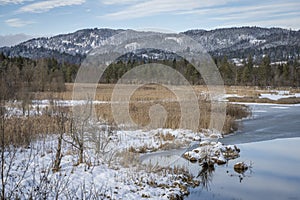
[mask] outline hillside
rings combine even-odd
[[[230,59],[236,58],[245,59],[250,53],[253,57],[255,62],[260,62],[263,55],[268,54],[272,62],[299,59],[300,45],[300,31],[295,31],[278,28],[240,27],[242,28],[231,28],[217,29],[208,31],[204,30],[190,30],[181,33],[190,37],[197,41],[214,57],[221,57],[226,56]],[[0,48],[0,52],[9,57],[16,57],[20,56],[34,59],[52,57],[60,61],[66,61],[79,64],[86,55],[92,50],[106,44],[106,39],[123,31],[124,30],[102,29],[87,29],[79,30],[73,33],[59,35],[48,38],[45,37],[32,39],[12,47],[6,47]],[[162,55],[158,57],[166,57]]]

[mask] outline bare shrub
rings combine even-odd
[[[164,134],[162,133],[161,132],[159,136],[161,140],[162,139],[164,141],[174,141],[175,137],[175,136],[168,132],[169,133]]]
[[[120,157],[119,162],[122,166],[127,167],[136,166],[140,164],[139,158],[139,154],[136,152],[132,152],[132,150],[128,149],[130,150],[127,150],[120,152],[116,154],[116,155],[119,159]]]
[[[1,177],[1,195],[0,193],[1,199],[5,199],[20,198],[24,195],[22,191],[22,184],[29,169],[29,167],[34,157],[34,156],[31,149],[30,152],[27,156],[27,159],[23,162],[16,162],[17,160],[17,152],[18,150],[11,145],[6,147],[4,145],[2,141],[1,150],[1,158],[0,162],[1,167],[0,171]],[[20,172],[16,173],[13,168],[17,168],[21,169]]]
[[[232,118],[239,119],[244,118],[249,116],[250,112],[249,108],[247,106],[238,104],[229,104],[227,105],[226,114],[228,115],[232,117]]]

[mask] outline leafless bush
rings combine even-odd
[[[23,194],[24,196],[25,191],[23,189],[24,185],[23,187],[22,183],[25,179],[31,163],[34,156],[31,149],[29,154],[27,154],[27,159],[21,162],[17,162],[17,156],[18,150],[11,145],[6,147],[5,147],[2,142],[1,149],[1,167],[0,171],[1,175],[1,199],[8,199],[17,198],[15,199],[21,198]],[[18,171],[14,171],[15,168],[19,169]]]
[[[89,145],[90,148],[94,149],[95,153],[98,158],[102,158],[102,159],[110,164],[114,157],[117,152],[117,146],[118,138],[116,134],[116,128],[114,125],[106,123],[96,122],[98,121],[94,121],[89,124],[87,136],[87,138]]]
[[[133,152],[132,150],[128,149],[129,150],[125,150],[121,152],[118,152],[116,156],[117,156],[119,159],[120,157],[119,162],[123,167],[127,167],[136,166],[140,164],[139,155],[137,152]]]
[[[79,199],[91,200],[95,200],[112,199],[113,195],[112,189],[107,187],[105,184],[96,187],[93,180],[87,184],[84,182],[79,185],[79,187],[77,186],[69,186],[65,192],[63,197],[68,200]]]
[[[90,121],[90,119],[92,115],[92,103],[90,100],[83,106],[78,106],[73,109],[73,111],[78,115],[73,115],[73,116],[70,123],[70,130],[69,134],[72,140],[64,139],[64,141],[70,144],[75,148],[77,149],[78,153],[78,164],[83,163],[84,161],[84,153],[86,137],[85,133],[87,133],[87,131]]]

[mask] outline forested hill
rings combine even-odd
[[[230,59],[237,58],[244,59],[251,55],[255,61],[261,61],[264,55],[268,55],[272,62],[299,59],[300,53],[300,30],[296,31],[278,28],[274,28],[244,27],[239,28],[227,28],[208,31],[202,30],[190,30],[183,33],[191,37],[197,41],[213,56],[217,56],[221,57],[225,56]]]
[[[243,28],[234,28],[218,29],[210,31],[200,30],[191,30],[181,33],[187,35],[193,38],[201,44],[212,56],[223,78],[225,84],[230,85],[284,86],[300,87],[300,66],[299,62],[300,46],[300,31],[295,31],[277,28],[241,27]],[[33,87],[35,91],[44,91],[50,89],[63,90],[63,82],[73,82],[76,76],[77,71],[81,63],[90,51],[107,43],[106,39],[123,31],[124,30],[100,29],[85,29],[68,34],[60,35],[49,38],[38,38],[27,41],[15,46],[0,48],[0,76],[4,84],[9,88],[13,88],[13,85],[17,88],[24,83]],[[104,83],[114,83],[129,70],[143,63],[157,62],[163,64],[173,67],[187,78],[191,84],[205,84],[201,76],[191,64],[176,54],[158,49],[136,49],[135,51],[122,56],[109,66],[100,81]],[[161,36],[167,38],[168,35],[161,34]]]
[[[251,55],[254,62],[261,62],[263,55],[269,55],[271,62],[280,61],[285,61],[299,59],[300,45],[300,31],[296,31],[278,28],[240,27],[242,28],[231,28],[217,29],[208,31],[204,30],[190,30],[180,33],[191,37],[197,41],[214,57],[222,57],[226,56],[229,59],[244,59]],[[79,64],[90,51],[104,44],[106,39],[125,30],[103,29],[96,29],[87,29],[79,30],[73,33],[59,35],[48,38],[40,38],[32,39],[15,46],[0,48],[0,52],[3,52],[5,56],[12,57],[17,57],[19,56],[33,59],[46,58],[54,58],[60,62],[64,61],[71,63]]]

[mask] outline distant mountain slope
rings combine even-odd
[[[38,48],[42,47],[46,49],[53,50],[66,53],[73,55],[79,54],[83,55],[88,53],[91,50],[102,45],[105,40],[110,37],[124,30],[103,29],[99,29],[95,28],[96,29],[85,29],[74,32],[74,33],[58,35],[50,38],[40,38],[29,40],[20,44],[20,45],[25,46],[29,48]]]
[[[226,55],[229,58],[246,58],[250,53],[257,61],[265,54],[270,55],[272,61],[276,61],[294,59],[299,59],[300,49],[300,31],[295,31],[278,28],[240,27],[242,28],[231,28],[217,29],[209,31],[203,30],[189,30],[182,33],[192,38],[197,41],[213,56],[222,56]],[[61,61],[62,60],[75,63],[80,63],[87,53],[96,48],[105,44],[105,40],[110,37],[123,31],[124,30],[102,29],[96,29],[85,29],[77,31],[73,33],[59,35],[49,38],[40,38],[32,39],[15,46],[11,47],[0,48],[0,52],[3,52],[5,55],[13,57],[17,56],[33,58],[34,59],[45,57],[53,57]]]
[[[288,44],[287,36],[290,32],[289,30],[274,28],[271,29],[254,27],[244,27],[240,28],[231,28],[217,29],[209,31],[199,30],[190,30],[182,33],[191,37],[200,43],[206,50],[211,52],[229,48],[235,50],[243,48],[256,47],[262,47],[269,44],[275,38],[269,36],[275,35],[280,37],[276,39],[277,44]]]
[[[209,52],[213,55],[216,56],[220,55],[224,56],[225,55],[230,58],[244,58],[251,54],[253,56],[258,58],[262,56],[262,54],[269,54],[272,60],[282,60],[291,59],[298,56],[299,58],[300,50],[300,31],[295,31],[278,28],[274,28],[244,27],[239,28],[230,28],[218,29],[209,31],[201,30],[190,30],[182,33],[191,37],[197,41]]]

